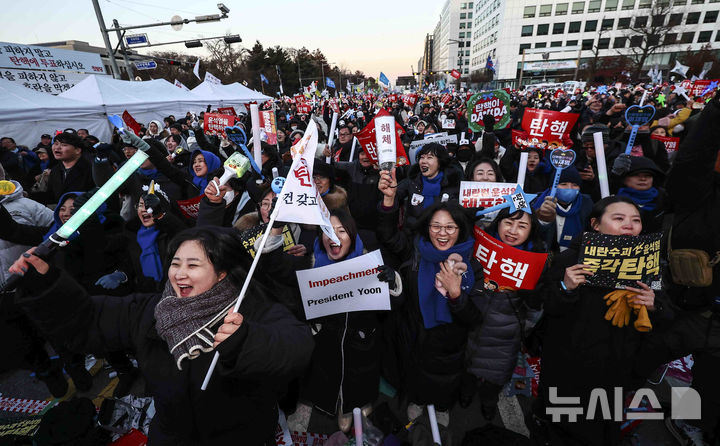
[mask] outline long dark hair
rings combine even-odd
[[[537,252],[547,252],[547,249],[541,236],[539,228],[540,226],[539,221],[534,213],[528,214],[520,209],[511,214],[509,208],[504,208],[498,212],[498,214],[486,231],[493,236],[498,236],[498,228],[501,221],[505,219],[520,220],[526,213],[531,218],[531,229],[527,240],[521,245],[529,247],[528,251]]]
[[[638,213],[640,213],[640,209],[636,203],[632,201],[629,197],[617,195],[614,195],[603,198],[594,204],[590,214],[588,223],[594,219],[600,222],[602,217],[609,206],[616,203],[623,203],[630,204],[638,210]],[[594,230],[591,225],[590,224],[590,228]]]
[[[415,231],[427,240],[429,240],[429,225],[432,218],[437,211],[447,211],[459,229],[457,243],[465,242],[471,235],[471,226],[466,216],[466,211],[459,204],[452,202],[440,202],[435,204],[424,210],[418,219],[415,225]]]
[[[351,241],[349,253],[352,253],[355,249],[358,232],[356,223],[353,217],[347,212],[341,209],[334,209],[330,211],[330,217],[337,217],[342,225],[345,229]],[[317,231],[318,237],[322,240],[323,231],[318,227]],[[326,251],[323,243],[319,243],[319,246],[322,251]]]

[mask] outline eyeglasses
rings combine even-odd
[[[260,206],[262,210],[263,209],[270,209],[272,206],[272,202],[262,202]]]
[[[452,225],[447,225],[445,226],[437,224],[430,224],[429,227],[430,231],[434,234],[438,234],[439,233],[444,229],[445,231],[448,235],[452,235],[458,230],[458,226]]]

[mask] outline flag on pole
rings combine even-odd
[[[282,83],[282,80],[280,70],[278,65],[275,65],[277,76],[278,76],[280,93],[281,95],[284,94]]]
[[[360,92],[364,92],[365,87],[364,82],[364,81],[362,82],[356,86],[357,91]]]
[[[269,84],[269,81],[265,75],[261,73],[260,76],[261,82],[266,83],[264,84]]]
[[[349,81],[349,80],[350,79],[346,80],[346,90],[350,93],[352,93],[352,89],[351,85]]]
[[[293,162],[277,201],[277,221],[319,225],[325,235],[336,243],[340,243],[335,234],[330,221],[330,214],[319,193],[313,180],[314,156],[316,152],[318,136],[317,127],[314,120],[310,120],[304,135],[298,143],[291,147],[290,151],[293,156]]]
[[[705,77],[712,67],[713,63],[712,61],[708,62],[705,62],[702,68],[702,70],[698,77],[701,80],[705,78]]]
[[[382,72],[381,72],[379,77],[379,81],[384,84],[388,86],[389,86],[390,82],[386,75]]]
[[[210,73],[211,72],[206,71],[205,76],[205,81],[209,83],[220,85],[222,84],[221,80]]]
[[[198,79],[202,81],[202,77],[201,79],[199,72],[200,64],[200,59],[198,58],[194,66],[193,71],[193,72]]]
[[[495,73],[495,69],[490,55],[488,55],[486,63],[486,68],[490,70],[494,73]]]
[[[682,75],[683,77],[687,77],[687,71],[689,70],[689,66],[684,65],[682,64],[678,61],[675,62],[675,66],[670,72],[672,73],[676,73]]]
[[[327,87],[332,88],[336,88],[334,82],[328,77],[326,77],[326,83]]]
[[[189,88],[187,87],[178,80],[176,79],[175,78],[174,85],[177,87],[182,89],[186,91],[189,91]]]

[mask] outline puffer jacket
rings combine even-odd
[[[14,192],[8,195],[0,196],[0,203],[8,212],[14,221],[20,224],[33,226],[48,227],[53,223],[53,213],[50,209],[35,201],[24,197],[22,185],[14,180],[9,180],[14,184],[16,188]],[[8,275],[7,271],[17,258],[31,246],[14,243],[0,237],[0,281],[4,282]]]
[[[404,203],[405,213],[405,227],[412,227],[425,209],[422,196],[423,186],[422,176],[418,164],[414,164],[411,168],[406,179],[400,182],[397,189],[397,197],[398,203]],[[457,201],[459,194],[459,187],[462,177],[460,172],[456,169],[452,167],[448,167],[443,170],[443,178],[441,182],[441,190],[439,195],[436,199],[436,203],[442,200],[443,195],[447,194],[447,201]]]

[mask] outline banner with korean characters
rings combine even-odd
[[[206,133],[225,137],[225,127],[233,127],[235,122],[235,116],[212,113],[205,113],[204,116],[203,128]]]
[[[474,132],[481,132],[484,128],[483,116],[489,114],[495,117],[495,130],[504,129],[510,122],[509,107],[511,100],[510,95],[504,90],[494,90],[492,91],[486,91],[474,94],[468,99],[467,104],[466,113],[468,125]]]
[[[0,78],[39,92],[51,93],[56,95],[68,90],[78,83],[85,79],[89,74],[83,73],[28,70],[0,68]]]
[[[38,46],[4,42],[0,42],[0,68],[9,68],[35,70],[68,71],[91,74],[107,74],[99,54],[93,53],[60,49]]]
[[[522,129],[527,133],[529,138],[535,137],[550,142],[557,141],[562,142],[569,134],[579,117],[579,114],[571,113],[565,113],[556,111],[527,108],[524,112],[521,124]]]
[[[663,143],[668,154],[675,152],[679,149],[679,145],[680,139],[679,137],[673,137],[654,135],[654,134],[650,137]]]
[[[261,140],[271,145],[277,145],[277,129],[275,113],[271,110],[266,111],[260,111],[259,116],[260,135]]]
[[[511,183],[485,182],[461,181],[459,195],[459,201],[462,206],[466,208],[474,208],[481,207],[486,208],[501,204],[505,202],[504,196],[513,194],[518,184]]]
[[[362,148],[374,164],[378,162],[377,146],[375,132],[375,120],[373,119],[367,124],[363,130],[356,134],[356,136]],[[402,128],[399,124],[395,123],[396,137],[396,155],[397,159],[396,164],[400,166],[408,164],[408,158],[401,140],[401,136],[403,132]],[[389,114],[385,109],[381,109],[376,115],[376,117],[389,116]]]
[[[543,253],[537,253],[521,250],[510,246],[494,238],[476,226],[474,230],[475,241],[474,250],[474,256],[481,264],[484,272],[485,288],[492,291],[499,290],[516,290],[521,289],[530,290],[534,289],[543,271],[548,255]]]
[[[587,269],[595,274],[588,276],[586,284],[592,286],[623,289],[627,286],[637,288],[637,281],[644,283],[654,290],[661,290],[660,248],[662,233],[657,233],[634,236],[624,235],[611,235],[589,232],[585,232],[583,236],[578,263],[588,265]]]

